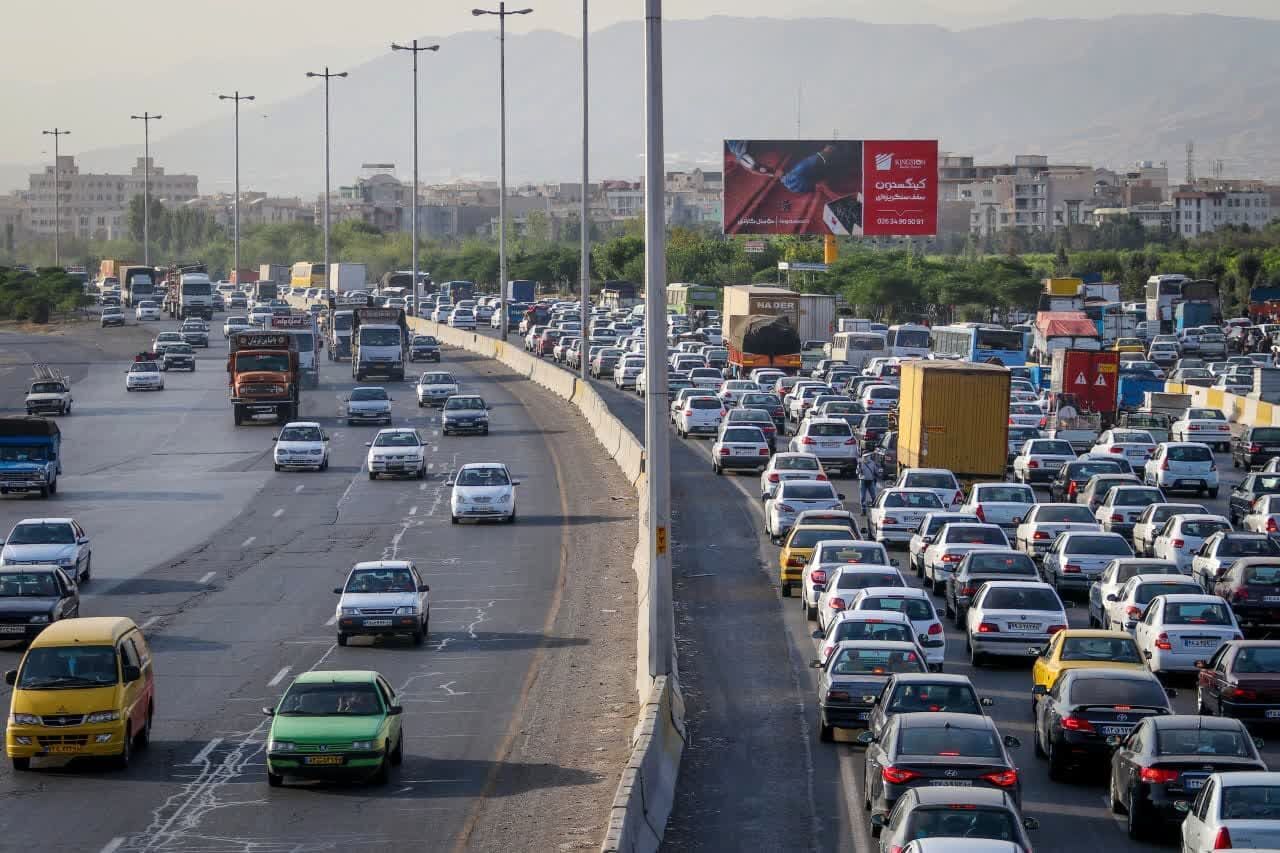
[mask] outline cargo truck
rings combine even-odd
[[[278,288],[288,288],[291,284],[292,271],[290,265],[278,264],[262,264],[259,268],[256,281],[274,281]]]
[[[815,294],[799,294],[799,320],[797,330],[803,341],[831,341],[836,330],[836,297],[831,295]]]
[[[352,377],[358,382],[363,382],[368,375],[384,376],[391,380],[403,381],[408,357],[409,334],[405,312],[401,308],[365,307],[354,309],[351,342]]]
[[[1059,349],[1098,350],[1102,348],[1096,325],[1083,312],[1073,311],[1042,311],[1037,314],[1033,348],[1037,354],[1037,362],[1046,365],[1051,364],[1054,351]]]
[[[60,447],[60,429],[56,423],[46,418],[26,416],[2,416],[0,420],[0,494],[37,492],[42,499],[57,492],[57,477],[62,473]]]
[[[272,300],[281,298],[281,290],[276,282],[259,280],[253,284],[253,292],[255,301],[259,303],[268,303]]]
[[[723,329],[725,344],[729,351],[730,373],[740,378],[758,367],[775,367],[791,373],[799,371],[802,365],[803,341],[799,333],[800,311],[800,295],[787,289],[764,285],[734,285],[723,288]]]
[[[1101,415],[1104,425],[1113,422],[1117,408],[1119,368],[1119,353],[1113,349],[1105,351],[1070,349],[1058,349],[1052,353],[1052,371],[1050,389],[1055,395],[1068,394],[1073,396],[1077,410],[1083,413],[1095,413]]]
[[[915,360],[902,363],[898,423],[898,470],[913,468],[942,468],[951,470],[966,487],[977,481],[1003,481],[1006,475],[1009,398],[1011,374],[1007,368],[978,363]]]
[[[260,271],[249,269],[241,269],[239,270],[232,270],[229,277],[229,281],[234,284],[243,284],[254,283],[258,281],[262,278]]]
[[[473,282],[462,280],[445,281],[440,286],[440,294],[442,299],[456,306],[461,300],[470,300],[475,298],[475,286]]]
[[[207,273],[201,272],[184,272],[179,277],[178,310],[181,318],[198,317],[210,321],[213,317],[213,285]]]
[[[270,415],[282,422],[296,419],[299,411],[301,386],[297,337],[284,331],[241,331],[232,333],[228,341],[229,351],[227,366],[229,378],[229,398],[233,408],[234,423],[238,426],[259,416]]]
[[[368,279],[367,264],[361,263],[334,263],[332,267],[332,273],[329,277],[330,287],[337,292],[368,289]]]
[[[351,340],[354,317],[353,309],[337,309],[333,302],[329,314],[330,319],[326,328],[327,350],[329,361],[335,361],[351,357]]]
[[[319,383],[319,373],[317,353],[319,342],[317,322],[314,316],[308,313],[292,312],[288,314],[274,314],[270,320],[270,328],[287,332],[297,338],[297,346],[299,361],[299,369],[304,387],[317,388]]]
[[[532,303],[536,297],[536,282],[532,280],[508,280],[505,296],[507,303],[520,303],[525,304]]]
[[[127,265],[119,267],[118,276],[121,292],[121,297],[126,307],[134,308],[139,301],[150,300],[160,302],[163,296],[160,288],[156,282],[156,270],[152,267],[141,265]]]

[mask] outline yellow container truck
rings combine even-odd
[[[965,486],[977,481],[1005,481],[1011,373],[1007,368],[986,364],[921,360],[902,363],[898,424],[898,463],[900,470],[911,468],[942,468],[951,470]]]

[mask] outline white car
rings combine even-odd
[[[613,380],[616,388],[623,390],[629,387],[635,390],[638,378],[645,368],[645,356],[629,355],[623,357],[615,366],[613,372]]]
[[[449,314],[448,321],[448,325],[453,328],[474,330],[476,327],[476,318],[474,310],[467,308],[457,307]]]
[[[1128,542],[1121,535],[1114,533],[1083,531],[1067,531],[1059,534],[1043,559],[1044,578],[1062,596],[1067,590],[1087,594],[1092,584],[1112,560],[1119,558],[1132,558],[1134,554]]]
[[[743,395],[749,393],[758,393],[761,389],[756,383],[746,380],[728,380],[723,382],[716,395],[729,407],[738,405]]]
[[[712,392],[718,391],[723,381],[723,376],[719,370],[711,367],[694,367],[689,372],[689,379],[695,388],[702,389]]]
[[[1052,482],[1064,463],[1076,461],[1077,454],[1068,441],[1057,439],[1030,439],[1023,447],[1021,451],[1014,459],[1012,464],[1014,479],[1022,483],[1031,484]]]
[[[248,321],[251,325],[265,327],[270,321],[273,315],[273,312],[270,306],[256,306],[248,312]]]
[[[813,480],[824,481],[828,479],[819,460],[813,454],[782,452],[771,457],[760,477],[760,497],[763,502],[775,495],[781,483],[788,481],[798,481]]]
[[[161,311],[159,305],[153,301],[145,300],[137,303],[135,307],[135,320],[139,321],[148,320],[160,321],[161,317]]]
[[[1148,604],[1157,596],[1169,594],[1200,594],[1204,592],[1193,579],[1183,574],[1156,573],[1152,574],[1144,573],[1131,577],[1121,588],[1104,599],[1105,611],[1102,627],[1109,630],[1120,630],[1132,632],[1143,615]]]
[[[727,412],[719,398],[711,395],[695,395],[686,398],[683,408],[677,411],[675,425],[677,434],[684,439],[694,435],[717,435],[723,419]]]
[[[964,495],[953,472],[947,469],[927,468],[914,468],[902,472],[894,486],[898,488],[924,488],[934,492],[938,497],[944,509],[958,510],[964,501]]]
[[[425,480],[426,472],[426,448],[416,428],[390,428],[380,430],[372,441],[364,443],[369,449],[366,462],[369,480],[375,480],[378,475],[397,476],[409,476]]]
[[[439,304],[431,314],[432,321],[436,323],[447,323],[451,314],[453,309],[451,304]]]
[[[279,471],[288,468],[311,468],[322,472],[328,468],[329,456],[329,437],[322,429],[318,422],[291,422],[286,424],[274,438],[273,460],[274,470]]]
[[[818,658],[824,666],[839,642],[851,640],[869,640],[919,643],[911,622],[905,613],[899,611],[843,610],[834,614],[828,622],[818,654]],[[920,654],[924,658],[924,650],[920,647]]]
[[[953,574],[966,554],[975,550],[999,549],[1003,550],[1011,548],[1005,532],[997,525],[981,523],[948,523],[941,528],[932,542],[926,548],[922,556],[923,578],[924,585],[934,588],[936,594],[941,595],[949,577]]]
[[[1087,506],[1069,503],[1045,503],[1031,506],[1015,532],[1015,547],[1039,563],[1050,549],[1060,533],[1068,531],[1091,531],[1100,532],[1101,528]]]
[[[504,463],[466,463],[446,483],[452,490],[450,500],[451,522],[456,524],[465,519],[496,519],[511,523],[515,522],[517,515],[515,487],[519,485],[519,481],[514,480]]]
[[[1214,583],[1240,559],[1249,558],[1271,558],[1280,557],[1280,547],[1269,535],[1243,532],[1221,532],[1209,537],[1192,560],[1190,572],[1206,592],[1212,590]]]
[[[940,511],[944,509],[936,494],[929,489],[889,488],[881,492],[867,513],[868,533],[877,542],[895,541],[900,542],[910,541],[920,527],[926,515],[933,511]]]
[[[856,539],[830,540],[821,540],[814,549],[803,571],[801,589],[801,602],[809,621],[815,618],[817,602],[835,568],[844,564],[866,562],[875,564],[888,561],[888,557],[882,546]],[[863,553],[860,549],[868,545],[878,549],[877,559],[862,560]]]
[[[962,522],[981,523],[977,517],[971,514],[960,512],[937,511],[926,513],[919,526],[910,538],[908,546],[908,565],[919,577],[923,577],[923,555],[925,550],[934,540],[939,530],[945,525],[952,522]]]
[[[160,369],[160,364],[155,361],[132,362],[126,374],[126,391],[156,391],[163,390],[165,386],[164,377]]]
[[[830,481],[806,480],[791,480],[782,482],[774,495],[765,501],[765,532],[776,544],[794,525],[795,516],[803,510],[818,509],[843,509],[843,495],[837,493]]]
[[[333,591],[340,596],[335,613],[338,645],[345,646],[350,636],[409,635],[415,645],[420,645],[429,631],[430,602],[428,585],[423,582],[414,563],[404,560],[383,560],[357,563],[351,570],[343,586]]]
[[[1265,494],[1260,496],[1255,500],[1241,520],[1241,528],[1246,531],[1258,533],[1269,534],[1280,532],[1280,495]]]
[[[711,448],[713,472],[719,476],[727,469],[749,469],[753,471],[762,470],[767,464],[770,457],[770,451],[768,439],[760,428],[755,426],[725,424]]]
[[[1223,413],[1217,409],[1192,407],[1186,410],[1183,416],[1171,425],[1170,432],[1171,440],[1179,442],[1197,442],[1212,445],[1218,452],[1225,452],[1229,450],[1231,436],[1230,425]]]
[[[224,338],[228,338],[233,333],[250,329],[251,325],[247,317],[241,316],[228,316],[224,322],[222,329]]]
[[[1199,504],[1181,503],[1156,503],[1148,506],[1138,516],[1133,527],[1132,540],[1135,553],[1140,556],[1150,556],[1155,537],[1171,516],[1179,514],[1204,514],[1210,511],[1204,506]]]
[[[73,582],[82,583],[91,578],[92,545],[87,532],[73,518],[65,517],[22,519],[10,530],[0,549],[0,566],[57,565]]]
[[[435,406],[442,405],[449,397],[460,393],[460,388],[456,379],[447,371],[424,372],[420,377],[416,387],[417,402],[419,407]]]
[[[353,388],[346,400],[345,420],[349,427],[361,422],[383,423],[388,425],[392,423],[392,409],[391,404],[393,400],[384,388],[376,386],[361,386]]]
[[[898,407],[900,392],[897,386],[889,384],[864,385],[857,400],[863,405],[864,410],[868,412],[879,411],[886,412]]]
[[[1206,779],[1198,794],[1186,809],[1187,814],[1180,827],[1182,853],[1209,853],[1229,847],[1243,851],[1252,850],[1257,852],[1280,849],[1280,773],[1256,771],[1213,773]]]
[[[904,613],[910,620],[917,635],[917,642],[923,648],[930,671],[941,672],[944,664],[946,644],[944,628],[927,593],[919,589],[907,587],[871,587],[857,592],[847,609],[854,610],[884,610]]]
[[[1090,628],[1101,628],[1106,626],[1109,607],[1109,596],[1118,594],[1130,578],[1140,574],[1155,575],[1181,575],[1178,567],[1171,561],[1142,558],[1117,558],[1108,563],[1097,580],[1091,585],[1089,593],[1089,610],[1088,619]]]
[[[854,472],[859,462],[858,442],[848,422],[834,418],[804,418],[789,444],[790,451],[800,453],[811,453],[821,460],[825,470],[837,472]]]
[[[1010,426],[1029,427],[1044,429],[1046,424],[1046,415],[1037,403],[1010,403],[1009,408],[1008,422]]]
[[[825,571],[827,579],[823,590],[816,594],[812,618],[817,621],[819,632],[825,634],[832,621],[849,607],[850,603],[860,590],[871,588],[906,588],[906,583],[897,569],[887,564],[863,563],[852,565],[832,564],[828,563],[812,571]]]
[[[1105,496],[1095,511],[1095,518],[1104,531],[1131,537],[1134,525],[1144,509],[1151,504],[1167,502],[1164,493],[1158,488],[1141,486],[1117,485],[1108,489]]]
[[[1145,464],[1143,471],[1143,479],[1146,484],[1161,487],[1165,492],[1180,491],[1193,491],[1199,495],[1217,499],[1219,492],[1219,474],[1212,451],[1206,444],[1199,442],[1166,442],[1156,446],[1153,455]]]
[[[1111,429],[1102,433],[1088,453],[1104,458],[1109,454],[1124,456],[1135,468],[1145,463],[1154,452],[1156,443],[1151,434],[1145,430],[1127,429]]]
[[[1151,671],[1157,674],[1168,672],[1198,672],[1196,662],[1209,660],[1224,642],[1244,638],[1233,613],[1225,600],[1217,596],[1202,594],[1159,595],[1150,602],[1141,621],[1135,627],[1135,639]]]
[[[152,343],[151,351],[162,354],[167,346],[171,344],[175,344],[188,343],[180,332],[160,332]]]
[[[1224,516],[1213,514],[1178,514],[1171,517],[1153,540],[1152,549],[1152,556],[1158,559],[1164,559],[1174,561],[1181,571],[1189,571],[1192,559],[1208,537],[1221,531],[1231,531],[1231,524]]]
[[[1013,534],[1036,502],[1035,491],[1029,485],[1002,483],[975,483],[971,488],[968,498],[958,511],[976,515],[980,521],[998,525],[1009,534]]]
[[[972,666],[981,666],[989,656],[1028,658],[1032,649],[1043,649],[1057,632],[1066,629],[1069,625],[1064,605],[1056,592],[1049,584],[1036,581],[989,581],[982,585],[971,602],[966,613],[966,641]]]

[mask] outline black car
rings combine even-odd
[[[0,641],[28,641],[33,639],[51,622],[78,616],[80,602],[77,585],[59,568],[52,566],[0,566]]]
[[[902,673],[891,677],[879,697],[868,723],[869,730],[878,736],[894,716],[903,713],[936,713],[985,714],[984,708],[992,706],[995,701],[986,697],[979,697],[969,677],[961,675],[936,673]]]
[[[941,786],[909,789],[898,801],[889,816],[872,815],[871,824],[882,828],[879,850],[883,853],[903,850],[914,840],[929,838],[960,838],[1012,842],[1024,853],[1030,853],[1032,845],[1025,831],[1039,829],[1039,823],[1035,818],[1023,818],[1018,806],[1006,791],[981,788]]]
[[[1280,474],[1249,473],[1232,491],[1229,498],[1228,513],[1229,519],[1233,525],[1239,524],[1244,515],[1250,513],[1253,502],[1262,495],[1280,494]]]
[[[881,437],[880,441],[876,444],[872,454],[886,479],[895,480],[898,476],[898,433],[894,431],[888,431]]]
[[[1080,668],[1064,671],[1048,692],[1041,683],[1033,688],[1035,725],[1034,725],[1035,755],[1048,759],[1050,780],[1063,781],[1068,767],[1110,757],[1115,737],[1127,737],[1136,725],[1145,717],[1171,714],[1170,694],[1152,673],[1134,670]]]
[[[193,348],[190,344],[185,343],[181,344],[171,344],[166,347],[161,360],[161,371],[176,370],[186,370],[194,372],[196,368],[196,360]]]
[[[210,344],[208,331],[197,327],[184,327],[180,331],[181,336],[186,343],[194,347],[198,346],[208,348]]]
[[[988,581],[1020,580],[1039,581],[1040,577],[1035,562],[1023,552],[1012,550],[972,551],[963,557],[955,572],[948,575],[942,593],[944,600],[944,618],[951,617],[956,627],[963,629],[969,604],[983,584]]]
[[[1116,747],[1111,759],[1109,790],[1112,811],[1128,814],[1127,829],[1131,839],[1143,840],[1156,825],[1173,826],[1181,823],[1186,815],[1176,805],[1193,801],[1211,774],[1241,771],[1267,771],[1267,766],[1259,754],[1256,743],[1240,720],[1194,715],[1168,715],[1144,718]]]
[[[871,640],[856,640],[839,642],[825,664],[819,660],[812,661],[810,666],[823,670],[818,682],[818,701],[820,713],[819,739],[825,743],[833,740],[834,729],[865,728],[875,704],[889,677],[897,672],[925,672],[926,664],[920,649],[915,643]]]
[[[1084,489],[1090,478],[1096,474],[1121,474],[1132,473],[1132,467],[1125,471],[1126,465],[1122,465],[1118,460],[1102,459],[1087,459],[1065,463],[1054,476],[1050,486],[1051,502],[1075,502],[1077,494]]]
[[[1264,466],[1270,459],[1280,456],[1280,427],[1268,426],[1247,426],[1232,438],[1230,444],[1233,467],[1251,469]]]
[[[873,815],[890,813],[899,797],[912,788],[957,785],[968,787],[999,789],[1008,792],[1015,805],[1020,807],[1020,779],[1018,771],[1007,750],[1022,745],[1014,736],[1001,736],[995,724],[989,717],[974,714],[917,712],[894,715],[879,736],[867,730],[858,736],[858,741],[867,745],[863,788],[866,806]],[[878,835],[880,827],[873,825],[873,834]]]
[[[409,361],[414,362],[419,360],[441,362],[441,354],[438,340],[432,335],[416,335],[411,339]]]
[[[865,452],[871,450],[883,437],[889,430],[889,418],[887,414],[873,412],[865,415],[858,426],[854,428],[854,436],[858,439],[861,449]]]

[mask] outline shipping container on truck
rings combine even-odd
[[[1194,328],[1214,323],[1214,304],[1207,302],[1183,302],[1174,306],[1175,329],[1180,332],[1188,328]]]
[[[275,282],[259,280],[253,284],[253,290],[255,301],[260,302],[268,302],[281,297],[282,293],[288,293],[287,288],[280,288]]]
[[[328,279],[325,264],[305,261],[300,261],[292,265],[289,279],[285,284],[290,287],[297,288],[326,288]]]
[[[723,288],[724,297],[723,318],[726,331],[732,318],[744,316],[779,316],[787,318],[794,329],[800,331],[800,294],[789,289],[766,285],[731,285]]]
[[[260,271],[249,268],[245,268],[237,270],[232,270],[228,279],[231,283],[236,284],[254,283],[258,281],[262,278]]]
[[[607,308],[611,311],[628,310],[642,304],[643,294],[635,283],[619,280],[610,280],[602,283],[600,301],[603,307]]]
[[[536,282],[532,280],[512,280],[507,282],[505,297],[507,302],[525,304],[532,303],[536,297]]]
[[[1070,349],[1060,349],[1053,352],[1050,391],[1059,394],[1071,394],[1075,396],[1077,411],[1102,414],[1105,420],[1113,418],[1117,409],[1119,370],[1119,353],[1113,350],[1097,351]]]
[[[332,274],[327,278],[335,292],[342,292],[367,289],[368,279],[367,264],[361,263],[333,263],[332,268]]]
[[[919,360],[902,363],[898,423],[898,468],[943,468],[951,470],[964,485],[986,480],[1004,481],[1007,458],[1008,415],[1011,374],[1007,368],[986,364]]]
[[[831,295],[815,294],[799,294],[799,318],[798,331],[802,340],[807,341],[816,340],[830,342],[836,330],[836,297]]]
[[[452,280],[441,283],[440,290],[441,297],[454,305],[463,300],[475,299],[475,285],[472,281],[460,280]]]
[[[134,261],[125,261],[113,259],[104,259],[100,261],[98,276],[99,281],[108,278],[114,278],[118,279],[120,271],[123,267],[134,265]]]
[[[1052,296],[1065,297],[1073,297],[1079,295],[1084,284],[1080,278],[1072,277],[1043,278],[1044,292]]]
[[[148,300],[160,301],[163,297],[162,289],[157,283],[157,272],[155,268],[143,265],[121,265],[118,270],[122,299],[126,307],[133,308],[141,301]]]
[[[290,265],[280,264],[261,264],[258,270],[256,281],[273,281],[280,287],[287,288],[291,286],[292,272]]]

